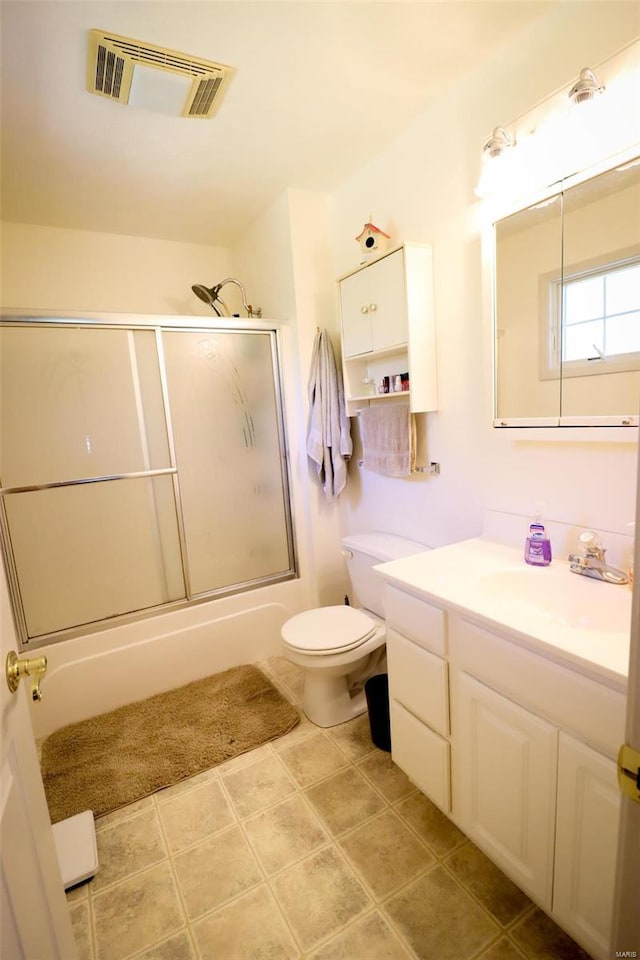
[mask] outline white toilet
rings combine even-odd
[[[341,540],[353,590],[351,602],[357,604],[315,608],[296,615],[285,622],[281,631],[285,656],[305,670],[303,709],[308,718],[317,725],[327,727],[342,723],[366,711],[367,705],[362,683],[368,676],[384,671],[383,658],[386,632],[383,617],[383,581],[373,568],[376,564],[427,551],[428,546],[390,534],[375,532],[348,536]]]

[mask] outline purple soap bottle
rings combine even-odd
[[[529,535],[526,539],[525,545],[524,556],[525,561],[530,565],[547,566],[551,563],[552,557],[551,543],[546,534],[544,524],[537,522],[531,524],[529,530]]]

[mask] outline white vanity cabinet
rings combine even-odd
[[[446,659],[446,616],[443,610],[388,585],[385,589],[385,608],[387,628],[387,657],[388,661],[392,759],[425,794],[446,814],[451,809],[450,768],[448,665]]]
[[[625,707],[624,695],[584,675],[554,663],[503,636],[457,616],[450,616],[449,647],[451,679],[452,771],[453,816],[457,824],[509,876],[597,960],[608,960],[618,836],[619,797],[614,756],[623,739]]]
[[[523,889],[549,911],[552,901],[553,860],[558,731],[554,726],[508,699],[466,673],[460,673],[455,720],[457,732],[455,746],[458,773],[456,799],[457,817],[465,832]]]
[[[561,732],[559,749],[557,814],[553,910],[558,923],[589,950],[593,957],[610,957],[609,936],[613,907],[620,800],[616,763],[570,736]]]
[[[431,247],[423,244],[406,243],[376,260],[363,265],[338,279],[341,321],[343,371],[348,415],[354,415],[359,407],[373,399],[377,402],[388,402],[401,395],[408,396],[412,412],[424,412],[437,409],[437,397]],[[409,391],[378,394],[377,385],[383,377],[392,378],[399,374],[409,374]]]

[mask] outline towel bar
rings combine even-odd
[[[421,473],[425,474],[436,475],[440,473],[440,462],[432,462],[428,465],[418,466],[412,469],[411,473]],[[358,459],[357,464],[360,467],[364,465],[364,459]]]

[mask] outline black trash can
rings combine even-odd
[[[370,729],[372,742],[379,748],[390,753],[391,746],[388,682],[388,674],[380,674],[371,677],[365,683],[364,687],[368,708]]]

